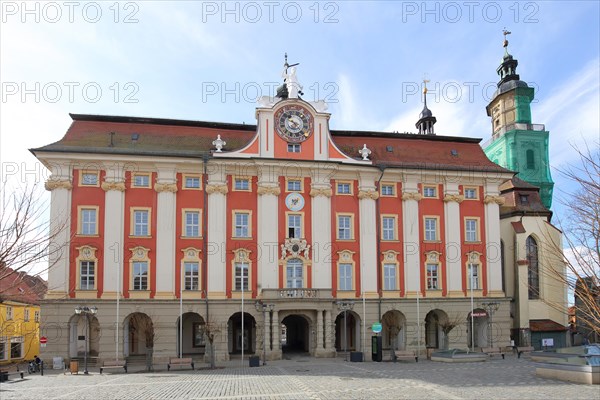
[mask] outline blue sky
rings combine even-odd
[[[568,143],[597,142],[600,135],[599,19],[600,11],[598,1],[474,2],[349,1],[337,2],[198,2],[192,1],[72,2],[26,2],[2,1],[2,24],[0,30],[0,79],[3,87],[0,108],[0,152],[3,180],[42,181],[46,175],[26,149],[60,140],[71,122],[68,112],[186,119],[254,124],[255,95],[267,95],[280,80],[284,53],[288,53],[290,62],[300,62],[297,73],[307,100],[328,97],[332,129],[415,131],[414,123],[422,106],[419,87],[425,74],[430,81],[429,105],[437,119],[437,134],[489,138],[492,126],[484,110],[498,79],[495,71],[503,54],[502,29],[511,30],[509,51],[518,59],[521,78],[536,88],[536,99],[532,107],[533,122],[545,124],[550,133],[551,164],[554,168],[577,160]],[[567,187],[555,173],[557,186]]]

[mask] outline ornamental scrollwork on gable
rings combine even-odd
[[[178,189],[177,188],[177,184],[175,183],[156,183],[155,186],[155,191],[159,193],[164,192],[176,193]]]
[[[104,181],[106,182],[102,182],[101,187],[104,191],[120,191],[122,192],[126,190],[126,187],[124,182],[108,182]]]
[[[498,205],[503,205],[505,202],[505,198],[501,196],[496,196],[486,195],[484,199],[484,203],[487,204],[495,203]]]
[[[45,182],[45,189],[49,191],[51,191],[55,189],[62,189],[71,190],[72,188],[72,183],[68,180],[58,180],[50,179]]]
[[[305,239],[291,238],[285,240],[285,243],[281,245],[281,259],[283,260],[287,258],[289,252],[289,256],[293,258],[302,257],[308,260],[309,256],[310,246]]]
[[[228,189],[226,184],[207,184],[206,186],[206,190],[207,194],[211,194],[218,193],[225,195],[228,193]]]
[[[379,194],[377,191],[373,190],[359,190],[358,197],[360,199],[370,199],[375,200],[379,198]]]
[[[277,184],[277,186],[273,186],[259,185],[257,190],[257,194],[260,195],[271,195],[278,196],[281,192],[281,190]]]
[[[455,202],[460,203],[464,201],[464,197],[463,195],[455,194],[446,194],[444,197],[443,201],[447,203],[448,202]]]
[[[330,197],[332,196],[332,189],[330,188],[312,188],[310,192],[310,196],[313,197],[317,197],[321,196]]]
[[[404,192],[402,195],[402,200],[412,200],[419,201],[422,199],[422,195],[420,193],[416,192]]]

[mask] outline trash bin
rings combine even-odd
[[[254,356],[250,356],[249,359],[249,367],[259,367],[260,363],[260,357],[256,355]]]
[[[363,362],[363,353],[361,352],[352,351],[351,353],[350,351],[350,361],[353,362]]]
[[[79,364],[77,360],[71,360],[69,365],[70,367],[70,373],[73,374],[78,374],[79,366]]]

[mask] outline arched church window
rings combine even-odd
[[[528,287],[529,299],[539,299],[539,271],[538,250],[538,246],[536,240],[531,236],[529,236],[526,241],[526,258],[528,262]]]
[[[526,153],[526,161],[527,169],[535,169],[534,151],[532,150],[527,150]]]

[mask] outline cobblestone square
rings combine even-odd
[[[45,375],[26,375],[25,380],[13,380],[0,386],[0,396],[1,400],[16,399],[374,399],[598,399],[600,394],[598,386],[574,384],[535,377],[535,364],[527,360],[509,356],[506,360],[498,359],[481,363],[449,364],[426,361],[415,363],[368,362],[352,363],[337,359],[319,359],[304,357],[269,362],[266,366],[255,368],[242,367],[241,361],[230,361],[217,370],[137,372],[133,369],[130,373],[107,373],[100,375],[96,369],[92,369],[89,376],[65,374],[57,371],[46,371]]]

